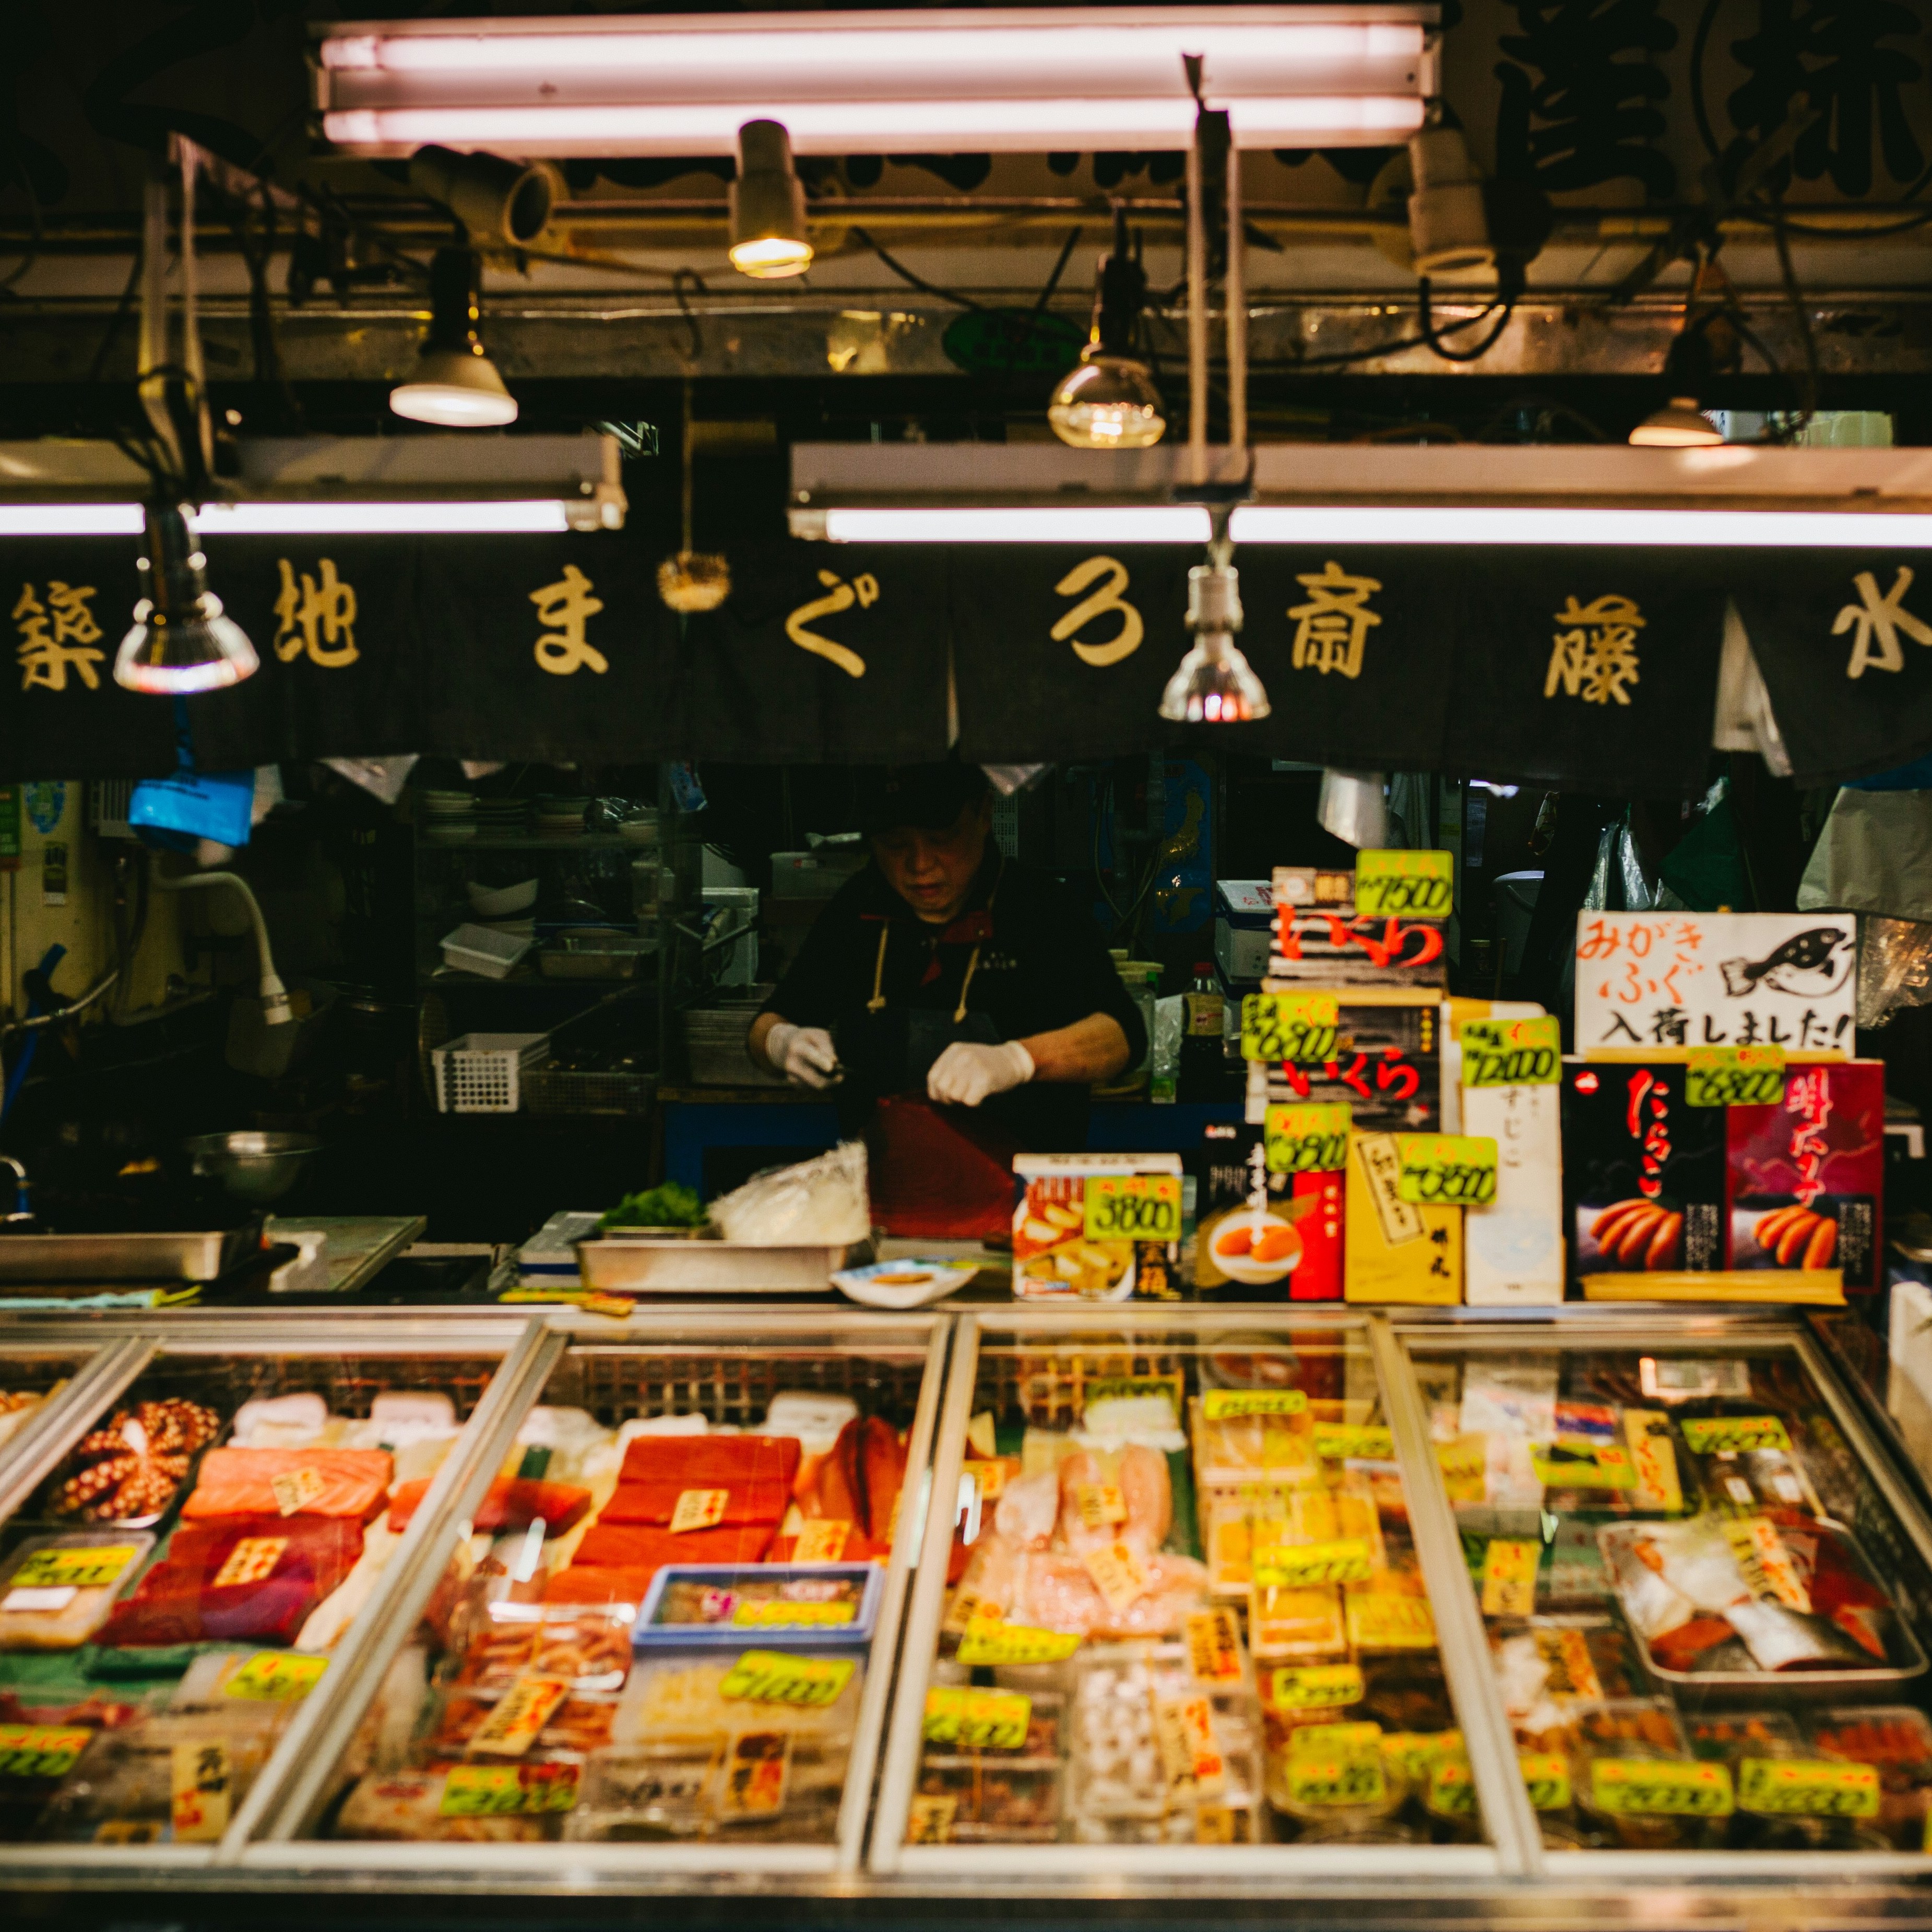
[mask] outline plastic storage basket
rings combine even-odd
[[[544,1056],[548,1037],[545,1034],[470,1033],[431,1050],[438,1111],[446,1113],[511,1113],[520,1109],[521,1074]]]

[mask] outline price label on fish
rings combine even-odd
[[[850,1682],[856,1667],[854,1660],[807,1658],[764,1650],[742,1652],[721,1683],[718,1693],[721,1698],[812,1707],[826,1707],[835,1702]]]
[[[1337,1045],[1338,1006],[1335,995],[1316,993],[1264,994],[1245,995],[1241,1004],[1241,1052],[1244,1059],[1270,1063],[1320,1064],[1334,1058]]]
[[[842,1556],[852,1528],[850,1522],[840,1520],[808,1520],[799,1532],[792,1560],[798,1563],[836,1563]]]
[[[1358,1537],[1297,1546],[1279,1545],[1258,1550],[1253,1561],[1252,1580],[1257,1586],[1298,1588],[1323,1584],[1365,1582],[1371,1574],[1371,1557],[1368,1543]]]
[[[1459,1030],[1462,1054],[1462,1085],[1469,1089],[1514,1085],[1556,1084],[1560,1075],[1560,1022],[1552,1016],[1510,1020],[1484,1020],[1465,1022]]]
[[[1111,1610],[1118,1615],[1148,1592],[1150,1580],[1138,1553],[1131,1545],[1118,1540],[1101,1548],[1082,1552],[1082,1561],[1096,1586]]]
[[[94,1732],[88,1728],[0,1723],[0,1777],[50,1779],[64,1776],[74,1766],[93,1738]]]
[[[438,1812],[443,1816],[478,1816],[538,1814],[568,1811],[576,1805],[580,1767],[576,1764],[548,1762],[521,1766],[458,1766],[449,1771]]]
[[[1481,1570],[1481,1607],[1484,1616],[1528,1616],[1534,1612],[1536,1579],[1543,1547],[1536,1541],[1494,1539],[1487,1543]]]
[[[1773,1414],[1756,1417],[1686,1418],[1680,1425],[1688,1447],[1696,1454],[1725,1454],[1773,1450],[1790,1454],[1792,1444],[1781,1420]]]
[[[322,1474],[313,1466],[304,1466],[271,1478],[271,1487],[279,1513],[284,1516],[301,1513],[322,1496],[326,1486]]]
[[[687,1490],[680,1493],[668,1526],[670,1533],[681,1534],[715,1526],[722,1521],[730,1499],[728,1490]]]
[[[1481,1207],[1494,1202],[1497,1182],[1498,1153],[1496,1141],[1487,1136],[1433,1135],[1396,1135],[1400,1168],[1397,1190],[1400,1200],[1416,1205]]]
[[[1688,1106],[1699,1108],[1782,1104],[1786,1062],[1781,1046],[1696,1047],[1690,1050],[1687,1069],[1685,1097]]]
[[[28,1553],[9,1580],[12,1588],[106,1588],[117,1583],[140,1555],[139,1547],[118,1545],[42,1548]]]
[[[1635,1759],[1599,1759],[1591,1766],[1592,1793],[1596,1810],[1610,1816],[1688,1815],[1715,1817],[1729,1816],[1734,1808],[1730,1773],[1724,1765]]]
[[[1867,1818],[1877,1816],[1880,1805],[1880,1779],[1876,1766],[1828,1760],[1811,1761],[1744,1758],[1739,1765],[1736,1803],[1740,1810],[1759,1814]]]
[[[223,1690],[228,1697],[254,1701],[293,1702],[307,1696],[326,1673],[330,1660],[326,1658],[288,1652],[260,1652],[250,1657],[227,1682]]]
[[[1454,908],[1454,854],[1444,850],[1368,850],[1358,851],[1355,866],[1355,910],[1359,916],[1448,919]]]
[[[1105,1528],[1126,1520],[1127,1512],[1124,1496],[1117,1484],[1082,1484],[1073,1486],[1073,1498],[1076,1511],[1083,1527],[1090,1530]]]
[[[1276,1667],[1270,1674],[1270,1700],[1278,1710],[1335,1708],[1360,1701],[1365,1694],[1365,1682],[1360,1666],[1352,1664]]]
[[[289,1538],[245,1538],[238,1540],[213,1579],[213,1586],[218,1588],[262,1582],[272,1574],[288,1546]]]
[[[1180,1239],[1183,1185],[1180,1177],[1172,1174],[1088,1177],[1084,1186],[1084,1234],[1088,1240],[1120,1239],[1170,1243]]]
[[[572,1688],[571,1678],[559,1676],[526,1672],[514,1679],[468,1742],[472,1754],[497,1756],[519,1756],[526,1752]]]
[[[1225,1606],[1188,1614],[1184,1627],[1190,1675],[1198,1683],[1216,1685],[1239,1683],[1244,1674],[1240,1634],[1234,1611]]]
[[[1264,1131],[1265,1162],[1270,1173],[1288,1174],[1342,1171],[1346,1167],[1352,1110],[1347,1105],[1268,1106],[1265,1112]]]

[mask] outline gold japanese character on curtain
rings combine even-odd
[[[1583,605],[1571,594],[1554,620],[1562,628],[1555,634],[1544,693],[1546,699],[1562,692],[1590,704],[1629,705],[1627,687],[1640,681],[1637,634],[1647,624],[1638,604],[1631,598],[1610,592]]]
[[[16,656],[22,670],[22,691],[38,686],[56,693],[65,692],[70,670],[90,692],[100,689],[98,668],[105,653],[97,646],[103,634],[88,603],[98,593],[94,586],[74,586],[56,579],[47,583],[44,603],[31,582],[25,583],[10,616],[21,636]]]
[[[1368,631],[1383,620],[1370,606],[1369,599],[1383,589],[1379,580],[1346,574],[1338,563],[1330,560],[1319,574],[1298,574],[1296,580],[1310,594],[1308,601],[1288,608],[1286,615],[1298,621],[1292,641],[1292,664],[1294,669],[1314,668],[1324,675],[1333,670],[1352,680],[1360,674]]]
[[[1121,662],[1137,650],[1144,638],[1144,624],[1138,608],[1123,596],[1130,584],[1128,568],[1112,556],[1096,554],[1073,568],[1055,586],[1056,594],[1065,597],[1089,593],[1053,624],[1049,635],[1055,643],[1071,641],[1075,654],[1090,667],[1105,668]],[[1120,625],[1112,637],[1102,642],[1080,642],[1076,636],[1088,623],[1112,612],[1118,614]]]
[[[820,568],[816,574],[827,594],[795,608],[785,619],[786,636],[798,647],[825,658],[856,679],[866,675],[866,660],[852,649],[808,628],[817,620],[841,614],[854,607],[867,610],[881,597],[880,585],[870,573],[861,574],[848,584],[830,569]]]
[[[537,609],[537,617],[548,632],[536,640],[534,655],[539,667],[554,675],[568,675],[586,668],[600,675],[608,672],[608,660],[586,640],[589,618],[604,610],[604,602],[593,595],[594,584],[574,564],[566,566],[562,579],[528,595]]]
[[[1853,645],[1846,675],[1856,680],[1869,668],[1898,674],[1904,668],[1904,658],[1898,642],[1900,631],[1921,646],[1932,646],[1932,626],[1904,608],[1902,602],[1914,580],[1914,571],[1902,566],[1897,570],[1891,590],[1881,596],[1874,573],[1860,571],[1852,580],[1860,601],[1840,608],[1833,626],[1834,636],[1853,632]]]
[[[290,662],[305,653],[316,666],[327,669],[345,668],[358,661],[360,655],[352,628],[358,616],[358,599],[352,586],[339,578],[334,560],[323,557],[314,578],[304,571],[298,577],[288,559],[278,559],[280,588],[274,608],[278,625],[272,642],[279,661]]]

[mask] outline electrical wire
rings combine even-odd
[[[45,240],[44,209],[24,161],[16,164],[16,178],[28,199],[32,223],[32,239],[16,266],[0,280],[0,292],[10,293],[39,260]]]
[[[1797,322],[1805,363],[1805,374],[1800,421],[1786,432],[1792,436],[1804,428],[1816,412],[1820,365],[1815,338],[1795,272],[1787,236],[1781,218],[1773,224],[1773,236],[1785,291]]]
[[[875,241],[865,229],[854,225],[848,232],[872,251],[890,271],[912,287],[969,312],[985,313],[984,305],[971,298],[944,289],[922,278],[898,261]]]
[[[1418,320],[1423,340],[1436,356],[1453,363],[1468,364],[1480,361],[1497,343],[1511,320],[1519,292],[1513,286],[1505,293],[1503,284],[1499,280],[1498,297],[1464,326],[1477,326],[1494,314],[1496,322],[1480,342],[1471,348],[1450,348],[1442,343],[1432,315],[1431,278],[1425,274],[1418,278]]]

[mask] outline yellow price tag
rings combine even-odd
[[[1783,1422],[1774,1414],[1751,1417],[1688,1418],[1680,1424],[1688,1448],[1695,1454],[1732,1454],[1770,1450],[1790,1453],[1792,1446]]]
[[[1384,1802],[1387,1796],[1387,1782],[1382,1760],[1378,1750],[1354,1755],[1291,1756],[1287,1773],[1289,1796],[1294,1803],[1311,1806],[1373,1805]]]
[[[911,1800],[908,1820],[906,1842],[911,1845],[936,1844],[948,1843],[959,1802],[956,1796],[917,1796]]]
[[[1556,1084],[1560,1075],[1560,1024],[1554,1016],[1510,1020],[1479,1020],[1465,1022],[1459,1030],[1462,1055],[1462,1084],[1466,1089],[1515,1085]]]
[[[721,1684],[718,1694],[724,1699],[815,1707],[830,1706],[838,1700],[851,1680],[856,1666],[854,1660],[808,1658],[766,1650],[753,1650],[741,1654]]]
[[[0,1776],[50,1779],[64,1776],[74,1766],[92,1738],[94,1732],[87,1728],[0,1723]]]
[[[8,1588],[105,1588],[117,1583],[140,1555],[139,1546],[118,1546],[46,1547],[29,1552],[8,1581]]]
[[[1538,1810],[1566,1810],[1572,1803],[1574,1794],[1568,1758],[1560,1753],[1520,1754],[1519,1768],[1532,1808]]]
[[[288,1546],[288,1538],[244,1538],[236,1541],[213,1580],[213,1588],[224,1588],[256,1583],[266,1580],[273,1573]]]
[[[1464,1748],[1461,1732],[1454,1730],[1436,1733],[1387,1732],[1380,1741],[1380,1748],[1385,1761],[1409,1783],[1425,1785],[1434,1766],[1448,1756],[1462,1754]]]
[[[1431,1610],[1426,1598],[1384,1590],[1348,1592],[1346,1606],[1347,1633],[1351,1646],[1359,1650],[1429,1649],[1436,1646],[1436,1634]]]
[[[1205,1420],[1215,1421],[1250,1416],[1292,1416],[1303,1412],[1306,1408],[1306,1396],[1301,1390],[1252,1391],[1213,1389],[1202,1396],[1202,1412]]]
[[[1685,1102],[1691,1107],[1706,1108],[1741,1105],[1781,1105],[1784,1097],[1786,1057],[1781,1046],[1696,1047],[1690,1049],[1686,1073]]]
[[[1339,1021],[1337,998],[1332,994],[1308,993],[1262,994],[1244,995],[1241,1006],[1241,1052],[1244,1059],[1270,1063],[1319,1064],[1334,1058],[1336,1052]]]
[[[520,1756],[529,1748],[572,1688],[572,1679],[562,1676],[526,1672],[517,1677],[496,1703],[485,1720],[470,1738],[468,1748],[473,1754],[507,1756]]]
[[[852,1602],[801,1602],[766,1600],[740,1603],[734,1607],[731,1621],[734,1626],[743,1628],[798,1628],[848,1624],[855,1622],[857,1606]]]
[[[1352,1110],[1346,1104],[1269,1105],[1264,1115],[1264,1158],[1268,1172],[1280,1174],[1342,1171],[1346,1167]]]
[[[1372,1748],[1378,1748],[1384,1733],[1378,1723],[1361,1721],[1299,1726],[1290,1732],[1288,1739],[1290,1757],[1312,1754],[1352,1754]]]
[[[1118,1615],[1147,1592],[1151,1580],[1134,1547],[1118,1540],[1100,1549],[1082,1552],[1082,1562],[1108,1606]]]
[[[1030,1724],[1031,1700],[1022,1694],[938,1686],[928,1692],[924,1720],[924,1738],[929,1744],[964,1750],[1018,1750],[1025,1744]]]
[[[1488,1542],[1482,1568],[1481,1610],[1484,1616],[1528,1616],[1534,1612],[1536,1579],[1543,1547],[1536,1541],[1495,1539]]]
[[[1396,1191],[1400,1201],[1414,1205],[1480,1207],[1490,1204],[1496,1198],[1498,1152],[1495,1138],[1486,1136],[1402,1134],[1396,1136],[1400,1167]]]
[[[285,1516],[301,1513],[324,1493],[326,1485],[320,1472],[310,1466],[304,1466],[272,1477],[270,1485],[279,1514]]]
[[[1391,1460],[1394,1456],[1392,1433],[1387,1427],[1378,1425],[1357,1425],[1316,1422],[1313,1427],[1314,1444],[1318,1457],[1325,1460]]]
[[[256,1701],[292,1702],[307,1697],[328,1670],[330,1660],[323,1657],[286,1652],[261,1652],[254,1654],[227,1681],[223,1694],[230,1697]]]
[[[1531,1444],[1531,1463],[1536,1480],[1548,1486],[1562,1489],[1630,1490],[1636,1487],[1638,1478],[1636,1465],[1628,1448],[1619,1444],[1573,1437]]]
[[[224,1743],[212,1742],[178,1743],[171,1747],[170,1768],[172,1836],[176,1843],[208,1843],[218,1841],[224,1835],[230,1822],[232,1780],[228,1751]]]
[[[1367,849],[1358,852],[1355,868],[1355,909],[1358,915],[1446,920],[1454,910],[1454,856],[1448,850]]]
[[[1875,1765],[1827,1760],[1810,1761],[1744,1758],[1739,1764],[1736,1803],[1740,1810],[1753,1814],[1865,1818],[1878,1816],[1881,1797],[1880,1774]]]
[[[580,1766],[574,1763],[546,1762],[514,1766],[457,1766],[448,1772],[438,1813],[445,1816],[523,1815],[566,1812],[576,1805]]]
[[[1729,1768],[1720,1764],[1630,1759],[1598,1759],[1591,1765],[1592,1792],[1596,1810],[1611,1816],[1689,1815],[1707,1816],[1728,1816],[1735,1808]]]
[[[1424,1803],[1430,1810],[1448,1817],[1472,1816],[1476,1810],[1476,1796],[1471,1768],[1466,1756],[1446,1755],[1430,1770]]]
[[[1126,1521],[1127,1513],[1124,1496],[1116,1484],[1082,1484],[1073,1486],[1074,1508],[1083,1527],[1089,1530],[1100,1530]]]
[[[1359,1666],[1352,1664],[1275,1667],[1271,1674],[1270,1700],[1278,1710],[1336,1708],[1361,1700],[1365,1694],[1364,1677]]]
[[[1088,1177],[1084,1191],[1084,1235],[1088,1240],[1114,1239],[1171,1243],[1180,1240],[1182,1221],[1182,1178],[1174,1174],[1136,1174],[1121,1176],[1102,1175]]]
[[[969,1627],[958,1647],[956,1658],[961,1664],[969,1666],[1052,1663],[1064,1660],[1078,1648],[1083,1639],[1079,1634],[1002,1623],[975,1623]]]
[[[1366,1582],[1371,1573],[1371,1552],[1367,1542],[1363,1538],[1349,1538],[1299,1546],[1277,1545],[1257,1551],[1252,1564],[1252,1580],[1256,1586],[1297,1587],[1327,1583]]]

